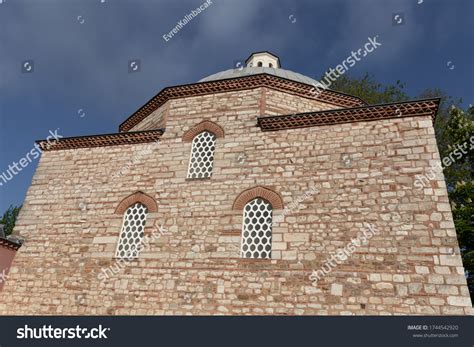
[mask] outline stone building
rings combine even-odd
[[[362,99],[321,87],[314,79],[281,68],[279,59],[268,51],[251,54],[246,67],[219,72],[192,84],[166,87],[121,124],[118,133],[60,139],[54,143],[38,142],[43,152],[15,228],[15,234],[25,240],[14,259],[0,299],[0,314],[53,314],[168,315],[173,314],[278,315],[421,314],[462,315],[471,313],[471,306],[443,175],[439,172],[430,179],[424,176],[440,160],[432,125],[440,100],[432,99],[370,106]]]

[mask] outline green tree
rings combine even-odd
[[[330,85],[329,89],[360,97],[368,103],[371,104],[380,104],[385,103],[405,101],[410,99],[409,95],[406,94],[404,90],[405,85],[398,80],[394,85],[383,85],[375,80],[374,76],[370,75],[367,72],[362,78],[352,78],[347,75],[342,75],[339,77]]]
[[[442,156],[447,156],[458,147],[463,153],[463,157],[456,159],[452,165],[444,168],[444,173],[448,190],[456,231],[465,269],[471,296],[474,302],[474,193],[474,107],[464,111],[457,107],[452,107],[449,118],[446,122],[446,126],[442,134],[442,140],[446,145],[445,153],[440,152]]]
[[[1,219],[0,220],[0,224],[4,224],[4,231],[6,236],[11,234],[15,225],[21,206],[13,206],[11,205],[3,215]]]
[[[443,91],[439,89],[427,89],[415,98],[419,99],[440,98],[440,103],[436,119],[434,125],[438,148],[442,158],[450,152],[449,147],[453,142],[453,138],[448,136],[444,136],[444,132],[447,127],[447,123],[451,116],[451,111],[454,106],[459,108],[462,102],[460,98],[457,99],[448,95]]]
[[[366,74],[360,78],[352,78],[346,75],[341,76],[329,87],[331,89],[360,97],[370,104],[377,104],[404,101],[414,99],[441,98],[440,105],[434,125],[438,148],[441,158],[447,157],[458,145],[466,144],[465,154],[443,170],[454,219],[458,239],[471,297],[474,301],[474,200],[474,144],[471,137],[474,141],[474,108],[472,107],[465,111],[460,108],[462,100],[451,97],[439,89],[427,89],[415,97],[410,97],[404,90],[405,85],[399,81],[392,85],[381,85],[372,75]]]

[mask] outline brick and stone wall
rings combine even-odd
[[[415,186],[415,176],[427,172],[439,158],[430,117],[410,117],[263,133],[256,125],[256,117],[263,114],[300,112],[336,107],[314,101],[295,100],[293,95],[257,88],[250,90],[170,100],[133,130],[147,130],[165,123],[166,130],[159,144],[143,144],[44,152],[14,230],[27,240],[17,254],[0,300],[0,314],[264,314],[309,315],[372,314],[470,314],[471,307],[443,176],[439,175],[420,191]],[[274,210],[274,217],[282,215],[274,225],[272,260],[240,259],[242,211],[234,201],[244,191],[260,185],[280,196],[284,206]],[[114,257],[123,215],[115,212],[122,201],[139,190],[157,201],[157,210],[148,214],[145,232],[151,241],[137,259],[126,263],[117,275],[108,271],[117,261]],[[224,129],[224,136],[217,139],[212,179],[186,180],[191,143],[183,140],[183,134],[203,120],[214,122]],[[329,257],[349,243],[369,224],[379,232],[314,285],[310,279],[312,272],[321,268]]]

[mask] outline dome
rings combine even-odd
[[[291,80],[302,83],[313,85],[318,83],[318,81],[306,76],[292,71],[279,68],[259,67],[246,67],[239,69],[231,69],[219,72],[208,76],[198,81],[201,82],[205,82],[225,79],[234,78],[253,75],[265,73],[273,75]]]
[[[318,81],[302,74],[280,68],[280,61],[277,56],[269,52],[265,51],[266,52],[258,52],[251,54],[249,58],[245,62],[246,66],[236,67],[236,68],[223,71],[210,75],[198,81],[200,82],[206,82],[248,76],[265,73],[302,83],[313,85],[319,85]]]

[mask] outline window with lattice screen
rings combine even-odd
[[[241,251],[241,258],[271,258],[272,226],[272,205],[268,202],[260,198],[256,198],[247,203],[244,208],[243,213],[242,238]]]
[[[205,131],[195,136],[192,142],[192,147],[188,169],[187,178],[208,178],[212,176],[214,154],[216,143],[216,136],[210,132]]]
[[[117,246],[116,255],[117,258],[126,259],[132,259],[137,258],[142,244],[142,240],[144,236],[144,231],[148,209],[147,207],[140,203],[136,203],[129,207],[125,212],[121,231],[119,241]]]

